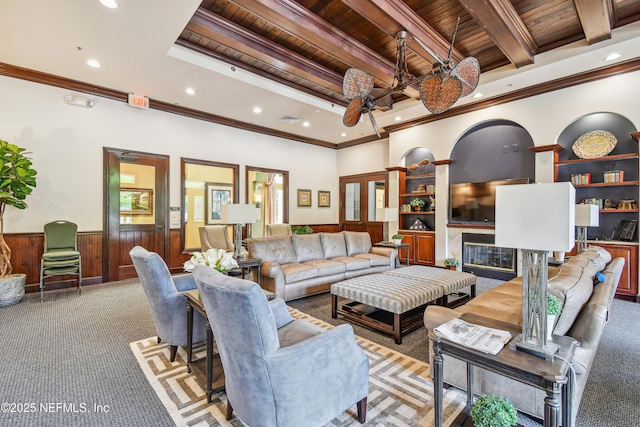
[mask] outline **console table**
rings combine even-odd
[[[436,427],[442,427],[443,393],[443,355],[446,354],[467,363],[467,411],[474,402],[473,383],[473,371],[476,366],[546,391],[544,414],[544,427],[558,427],[561,415],[563,427],[571,427],[573,371],[569,367],[574,355],[577,341],[567,336],[553,335],[553,342],[560,347],[559,356],[550,361],[516,350],[510,350],[508,344],[496,355],[487,354],[455,343],[430,333],[429,338],[432,342],[434,353],[434,414]],[[514,338],[522,331],[520,326],[498,321],[466,312],[460,318],[466,322],[509,331]]]

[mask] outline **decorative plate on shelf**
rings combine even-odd
[[[590,159],[602,157],[610,153],[615,147],[617,143],[616,137],[610,132],[602,130],[596,130],[584,134],[576,140],[572,147],[573,152],[580,158],[585,159]]]

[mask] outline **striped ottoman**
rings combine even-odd
[[[446,295],[471,286],[471,294],[475,297],[475,276],[469,273],[457,272],[434,267],[418,266],[409,266],[380,273],[361,276],[335,283],[331,287],[332,309],[332,318],[337,318],[338,313],[343,317],[393,335],[397,344],[402,344],[402,335],[423,326],[422,315],[427,304],[437,300],[441,304],[446,304]],[[352,301],[338,308],[338,297],[345,298]]]

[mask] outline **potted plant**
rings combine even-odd
[[[550,341],[557,317],[561,312],[562,307],[557,297],[549,293],[548,292],[547,301],[547,339]]]
[[[396,234],[392,236],[392,240],[394,244],[401,244],[404,236],[400,234]]]
[[[0,158],[2,163],[0,171],[0,306],[6,306],[18,303],[24,295],[26,274],[13,274],[12,266],[10,261],[11,251],[4,239],[3,231],[5,210],[8,205],[20,209],[25,209],[27,205],[24,200],[32,192],[32,188],[36,186],[36,172],[32,167],[32,162],[26,155],[26,149],[0,139]]]
[[[421,208],[425,206],[425,201],[421,199],[415,199],[411,200],[410,204],[415,211],[420,211],[423,209]]]
[[[303,226],[297,226],[292,228],[292,233],[295,234],[312,234],[313,231],[311,227],[307,225]]]
[[[456,270],[459,263],[457,259],[452,257],[444,259],[444,263],[445,267],[450,270]]]
[[[517,421],[517,411],[509,401],[503,397],[491,395],[484,395],[477,399],[473,405],[470,413],[475,426],[478,427],[508,427],[516,425]]]

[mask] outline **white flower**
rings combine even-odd
[[[188,272],[192,272],[196,265],[205,265],[214,268],[220,272],[224,272],[228,270],[234,269],[239,267],[236,261],[233,257],[233,254],[222,249],[209,249],[204,254],[200,252],[194,252],[190,260],[186,261],[184,264],[184,270]]]

